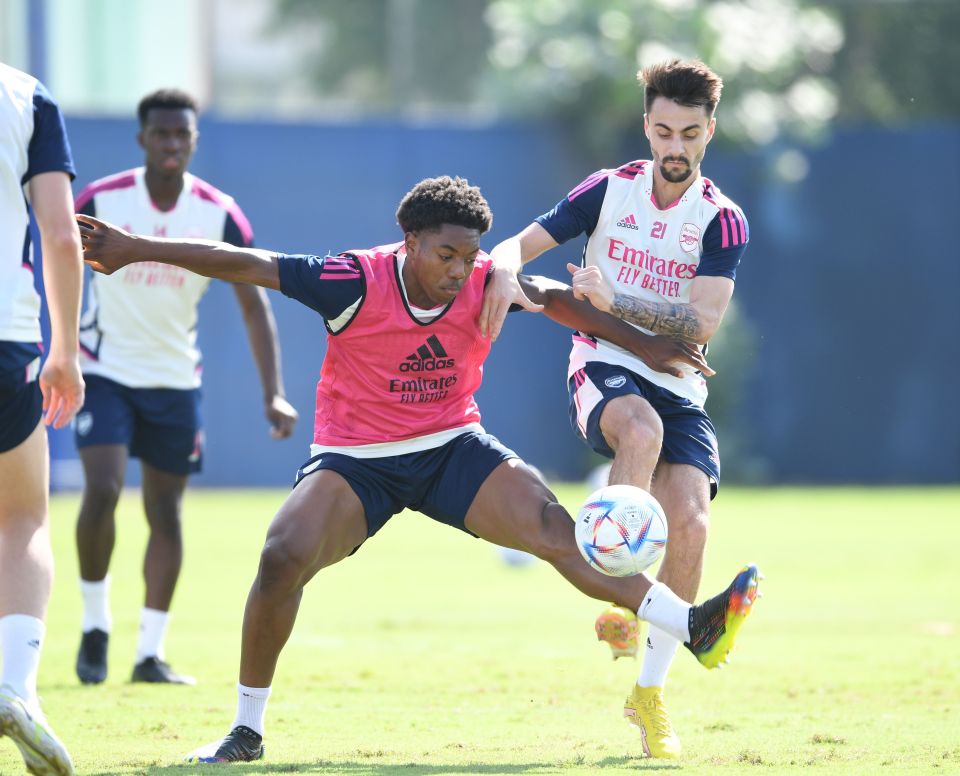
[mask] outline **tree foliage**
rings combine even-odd
[[[960,69],[960,3],[955,0],[915,0],[911,2],[857,3],[839,3],[836,11],[845,31],[845,46],[837,53],[835,67],[829,72],[839,96],[839,118],[844,121],[858,122],[874,120],[890,124],[917,121],[960,119],[960,80],[954,76]]]
[[[615,144],[626,133],[639,132],[642,125],[642,97],[634,76],[640,66],[674,56],[703,59],[725,78],[720,131],[728,137],[765,143],[785,128],[808,135],[819,131],[836,111],[836,98],[827,73],[843,41],[843,30],[836,15],[818,6],[804,6],[797,0],[733,0],[711,3],[687,0],[493,0],[486,15],[494,33],[488,88],[510,107],[522,110],[531,105],[529,96],[535,93],[574,126],[583,126],[583,139],[604,145]]]
[[[279,25],[315,25],[319,43],[313,64],[317,84],[326,96],[352,102],[370,112],[394,111],[400,108],[486,106],[506,116],[552,116],[566,123],[587,149],[616,146],[642,127],[642,101],[635,75],[639,66],[671,56],[700,57],[726,80],[718,128],[722,137],[737,142],[765,143],[780,135],[814,138],[836,120],[889,122],[960,117],[960,81],[952,77],[960,63],[960,51],[951,32],[960,29],[960,3],[956,0],[349,0],[276,0]]]
[[[477,73],[483,68],[490,36],[483,19],[486,3],[482,0],[276,0],[275,25],[279,28],[312,26],[318,30],[318,46],[309,60],[318,88],[325,97],[351,103],[367,112],[384,112],[407,108],[468,104],[474,101],[478,84]]]

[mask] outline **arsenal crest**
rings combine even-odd
[[[76,427],[77,433],[81,436],[86,436],[90,431],[93,425],[93,416],[90,411],[80,413],[76,417]]]
[[[683,224],[679,236],[680,247],[687,253],[693,253],[697,251],[699,244],[701,233],[701,229],[694,224],[688,222]]]

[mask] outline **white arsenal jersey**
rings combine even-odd
[[[82,372],[102,376],[132,388],[159,388],[190,389],[200,386],[200,354],[196,346],[197,307],[211,280],[180,268],[156,262],[145,262],[128,265],[110,276],[94,274],[91,280],[87,309],[81,322]],[[77,196],[76,210],[113,223],[132,233],[160,237],[211,239],[247,246],[252,245],[252,231],[248,221],[233,199],[199,178],[185,173],[183,190],[174,208],[163,212],[151,201],[144,179],[144,167],[96,180]]]
[[[62,172],[73,178],[74,168],[62,116],[56,103],[37,78],[0,63],[0,341],[40,342],[40,299],[35,288],[33,247],[29,228],[28,183],[36,175],[52,172]]]
[[[679,200],[660,210],[653,196],[653,162],[640,160],[609,170],[602,170],[587,178],[551,211],[537,220],[559,244],[586,231],[589,236],[583,254],[584,266],[597,266],[616,293],[625,293],[652,303],[688,303],[692,281],[700,274],[733,278],[749,237],[747,222],[739,207],[720,193],[710,180],[698,176]],[[574,336],[569,369],[570,376],[591,360],[621,365],[675,394],[702,406],[707,396],[706,382],[698,371],[684,365],[683,379],[654,371],[636,356],[606,341],[578,335]]]

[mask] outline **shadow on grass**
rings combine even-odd
[[[259,762],[230,765],[200,765],[187,763],[95,772],[89,776],[158,776],[228,774],[282,774],[291,773],[314,774],[353,774],[357,776],[430,776],[434,774],[486,774],[561,773],[565,771],[600,772],[604,769],[630,767],[642,771],[660,771],[679,770],[679,764],[658,762],[648,759],[624,757],[608,757],[597,761],[573,760],[552,763],[544,762],[489,764],[477,763],[451,764],[420,764],[412,762],[399,764],[380,764],[358,761],[319,760],[312,763]]]

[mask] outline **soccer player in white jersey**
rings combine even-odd
[[[133,266],[111,277],[93,276],[80,334],[82,368],[87,381],[87,400],[76,419],[75,436],[86,478],[76,532],[83,603],[82,637],[75,670],[82,683],[96,684],[105,681],[110,620],[108,569],[115,539],[115,514],[129,455],[141,459],[143,502],[150,532],[144,560],[145,597],[132,682],[191,683],[191,678],[174,673],[165,659],[163,644],[171,603],[182,563],[181,506],[188,475],[201,470],[203,443],[200,413],[200,355],[196,347],[198,305],[210,280],[165,264]],[[145,165],[90,183],[76,198],[77,211],[109,219],[138,234],[216,239],[247,247],[252,245],[252,227],[233,199],[186,170],[197,145],[197,107],[191,96],[177,90],[161,90],[144,96],[138,107],[140,129],[137,139],[145,154]],[[242,311],[263,391],[265,412],[275,439],[290,436],[297,414],[284,397],[276,328],[268,299],[262,289],[240,283],[232,284]]]
[[[72,214],[70,182],[75,172],[61,112],[43,85],[32,76],[0,63],[0,665],[0,733],[16,742],[30,774],[66,776],[74,772],[70,757],[45,720],[37,694],[37,677],[54,565],[48,529],[49,467],[45,423],[60,429],[70,422],[83,401],[84,385],[79,366],[77,334],[82,280],[80,240]],[[29,226],[31,209],[39,226],[43,259],[43,275],[51,327],[50,351],[40,370],[40,299],[34,288],[34,265]]]
[[[134,262],[160,260],[212,276],[278,289],[321,314],[329,335],[318,386],[312,457],[298,470],[296,485],[271,524],[245,610],[236,718],[228,736],[194,755],[205,762],[249,761],[263,756],[264,713],[279,655],[293,627],[305,584],[322,569],[352,555],[394,515],[409,507],[478,538],[529,552],[551,563],[571,584],[587,595],[621,604],[683,640],[704,666],[715,667],[726,655],[757,594],[757,567],[745,567],[727,590],[701,606],[689,607],[664,586],[642,575],[618,579],[597,572],[581,557],[574,538],[573,521],[544,483],[511,451],[483,429],[474,396],[492,342],[479,332],[479,316],[491,262],[479,249],[479,239],[489,228],[493,217],[479,190],[458,177],[422,180],[402,201],[396,215],[403,233],[403,242],[326,257],[281,255],[202,241],[142,240],[82,215],[85,259],[98,271],[113,272]],[[526,286],[551,317],[627,346],[647,338],[587,303],[576,303],[567,287],[549,289],[533,284]]]
[[[714,112],[720,98],[722,80],[702,62],[674,60],[645,68],[638,77],[645,86],[645,130],[653,158],[595,172],[575,188],[554,208],[491,252],[498,269],[489,289],[481,320],[483,330],[497,336],[508,304],[524,301],[515,276],[521,266],[553,247],[587,233],[581,268],[569,265],[574,293],[650,334],[671,335],[703,349],[720,324],[732,294],[736,270],[748,241],[748,225],[741,209],[701,175],[700,166],[715,129]],[[704,409],[708,371],[682,364],[680,376],[655,370],[615,345],[601,339],[575,336],[568,371],[571,421],[577,433],[596,451],[613,459],[609,483],[628,483],[651,491],[665,509],[670,537],[658,578],[687,600],[695,600],[700,581],[711,504],[721,477],[715,430]],[[624,714],[641,729],[644,750],[653,757],[678,758],[682,749],[663,704],[662,689],[679,641],[651,624],[639,679],[627,699]],[[618,655],[635,654],[638,626],[633,613],[614,606],[597,618],[597,633]]]

